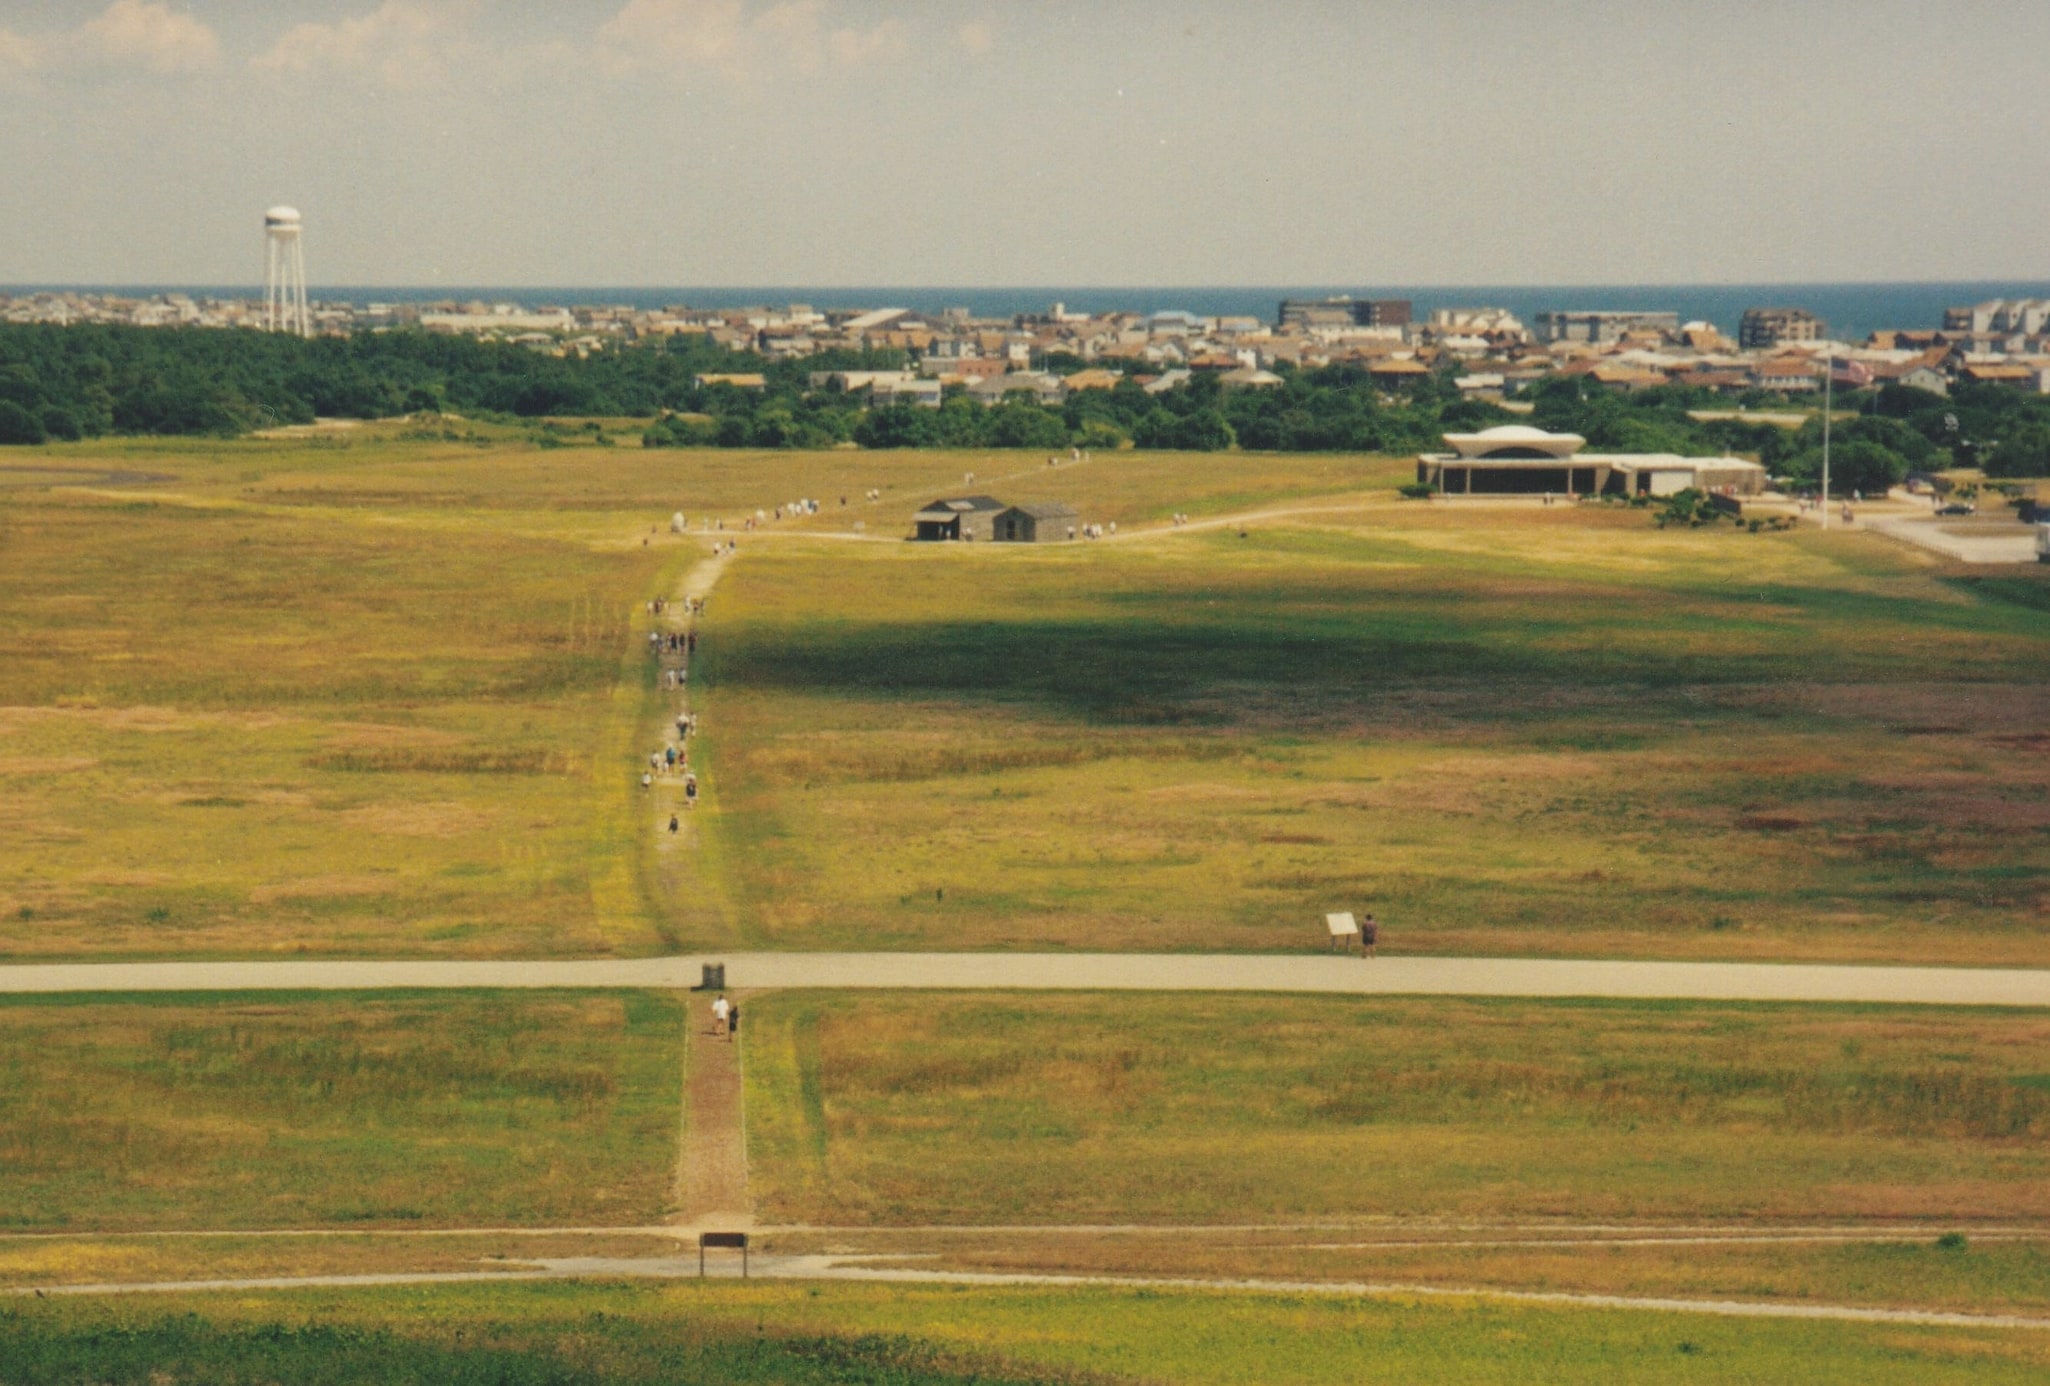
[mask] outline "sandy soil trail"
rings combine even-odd
[[[741,1036],[714,1032],[709,995],[691,1000],[685,1088],[685,1123],[678,1173],[676,1224],[700,1230],[741,1231],[753,1229],[754,1219],[747,1177]],[[732,996],[744,1011],[746,997]]]

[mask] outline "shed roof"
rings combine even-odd
[[[1009,513],[1013,512],[1030,517],[1036,520],[1057,520],[1074,518],[1079,514],[1073,507],[1063,502],[1055,501],[1041,501],[1021,504],[1010,508]]]
[[[943,520],[963,513],[1000,511],[1006,508],[1005,503],[986,495],[965,497],[943,498],[936,500],[917,513],[919,518],[929,517]]]

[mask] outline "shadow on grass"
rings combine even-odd
[[[1565,594],[1537,599],[1513,592],[1405,593],[1396,601],[1301,588],[1242,595],[1123,593],[1108,598],[1114,613],[912,624],[765,623],[734,630],[701,666],[706,683],[908,699],[939,697],[1041,705],[1093,724],[1228,723],[1233,705],[1268,697],[1325,704],[1332,711],[1364,711],[1392,695],[1423,688],[1487,693],[1493,719],[1516,719],[1520,703],[1557,704],[1547,690],[1610,691],[1626,702],[1684,688],[1773,682],[2030,677],[2050,663],[2050,641],[2003,642],[1961,652],[1957,636],[2011,634],[2009,613],[1833,592],[1773,590],[1767,601],[1682,600],[1657,592]]]

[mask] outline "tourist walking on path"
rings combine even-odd
[[[726,997],[722,994],[716,998],[712,1005],[712,1011],[714,1024],[713,1033],[716,1037],[726,1034],[731,1007]]]

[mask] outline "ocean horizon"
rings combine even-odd
[[[309,296],[326,303],[413,303],[445,300],[519,304],[528,308],[609,305],[646,309],[680,306],[701,309],[806,304],[819,310],[895,307],[936,314],[947,308],[964,308],[977,318],[1002,318],[1046,311],[1057,302],[1071,312],[1182,310],[1202,316],[1251,316],[1272,322],[1282,298],[1409,298],[1419,319],[1440,308],[1501,307],[1530,325],[1539,311],[1626,310],[1675,312],[1683,322],[1701,320],[1734,336],[1743,311],[1755,307],[1795,307],[1815,312],[1838,339],[1856,340],[1882,329],[1939,329],[1945,309],[1995,298],[2050,298],[2050,280],[1709,284],[1526,285],[960,286],[811,286],[803,285],[647,286],[313,285]],[[0,294],[70,291],[142,296],[177,292],[208,297],[261,298],[261,285],[155,285],[0,284]]]

